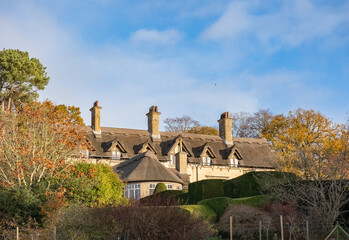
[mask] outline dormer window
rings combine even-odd
[[[237,158],[230,158],[230,166],[233,167],[239,167],[239,163]]]
[[[211,158],[208,156],[203,156],[202,158],[203,162],[203,166],[210,166],[211,164]]]
[[[112,152],[112,160],[120,160],[121,158],[121,152],[116,150],[115,150],[113,151]]]
[[[176,161],[176,156],[172,154],[170,156],[170,165],[175,165]]]

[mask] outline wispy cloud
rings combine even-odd
[[[206,125],[215,125],[221,112],[255,111],[261,108],[269,108],[277,112],[287,111],[300,106],[319,106],[333,96],[330,89],[326,89],[316,85],[317,76],[302,69],[290,70],[272,66],[260,72],[254,68],[255,64],[262,64],[246,53],[250,47],[245,45],[232,48],[218,47],[208,41],[198,42],[193,39],[187,41],[190,35],[178,26],[164,30],[159,25],[146,28],[142,25],[125,30],[124,38],[118,37],[116,41],[108,39],[93,45],[77,31],[77,25],[72,29],[68,28],[51,12],[39,4],[23,1],[18,4],[12,3],[12,7],[0,7],[0,48],[17,48],[28,51],[32,57],[37,57],[46,67],[51,80],[46,89],[40,93],[42,99],[49,98],[58,103],[80,106],[85,123],[91,122],[89,109],[95,100],[100,100],[102,107],[102,125],[131,128],[146,128],[146,113],[150,105],[158,105],[161,112],[161,119],[187,114]],[[331,15],[334,10],[320,8],[312,5],[306,6],[291,6],[283,5],[282,10],[287,13],[287,9],[309,9],[305,13],[312,13],[314,18],[302,16],[309,21],[309,26],[299,19],[303,10],[294,16],[295,25],[294,29],[290,19],[295,10],[291,11],[284,20],[278,12],[254,15],[255,4],[242,2],[232,2],[220,18],[208,29],[203,33],[202,38],[221,41],[241,38],[241,34],[251,34],[261,41],[267,43],[278,40],[284,44],[296,45],[322,35],[323,31],[312,29],[321,13],[332,13],[322,17],[327,21],[324,33],[331,33],[341,23],[345,23],[347,18],[340,10],[336,16]],[[302,28],[314,33],[298,33],[297,26],[301,23],[307,25]],[[247,59],[253,59],[252,64],[245,65]],[[275,21],[281,25],[271,25]],[[284,26],[289,27],[290,37],[287,30]],[[275,26],[270,29],[264,25]],[[135,28],[140,30],[131,33]],[[297,35],[293,37],[292,30]],[[310,83],[307,79],[314,79]]]
[[[141,29],[137,31],[133,33],[132,32],[130,39],[134,42],[144,42],[154,44],[165,44],[163,45],[171,44],[175,44],[179,41],[180,41],[182,37],[182,33],[174,29],[170,29],[162,31],[159,31],[155,29]]]
[[[270,10],[266,9],[264,13],[258,12],[259,8],[265,2],[261,0],[258,4],[254,1],[232,1],[229,5],[226,10],[219,18],[216,22],[211,25],[202,33],[201,38],[208,40],[231,40],[232,38],[251,36],[266,44],[274,43],[282,44],[294,47],[306,42],[312,41],[314,39],[329,36],[342,24],[349,24],[349,4],[344,4],[341,6],[331,8],[313,4],[310,0],[288,0],[281,3],[277,10]]]

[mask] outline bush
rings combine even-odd
[[[96,164],[80,162],[74,165],[74,169],[69,173],[61,178],[56,180],[56,184],[60,186],[61,184],[67,191],[66,197],[69,203],[78,204],[85,204],[91,207],[97,206],[114,205],[122,204],[126,202],[126,200],[123,196],[123,182],[119,178],[117,174],[113,172],[112,168],[110,166],[103,164]]]
[[[273,199],[269,196],[265,195],[259,195],[257,196],[242,198],[238,198],[234,199],[226,197],[220,197],[203,200],[198,202],[199,205],[205,205],[211,208],[216,214],[219,219],[223,214],[226,209],[229,205],[246,205],[256,207],[261,207],[269,202]]]
[[[205,205],[183,205],[179,207],[187,211],[193,215],[195,217],[199,217],[211,223],[213,223],[217,220],[217,216],[215,212],[209,207]]]
[[[185,204],[188,202],[183,197],[187,192],[187,190],[165,190],[167,191],[163,191],[156,194],[150,195],[146,197],[140,199],[141,203],[147,205],[155,205],[151,202],[155,202],[159,203],[162,202],[162,205],[174,205]],[[159,197],[162,200],[160,201],[159,202]]]
[[[103,230],[103,239],[113,239],[118,235],[123,236],[127,235],[129,239],[166,239],[170,240],[175,239],[191,240],[192,239],[201,239],[216,235],[207,222],[200,218],[197,218],[193,216],[188,212],[175,206],[144,206],[137,204],[125,207],[113,207],[97,208],[91,209],[91,214],[95,222],[97,228]]]
[[[44,215],[40,212],[43,201],[36,195],[30,190],[22,188],[14,188],[12,189],[0,189],[0,211],[3,215],[2,218],[6,218],[7,221],[15,221],[21,224],[27,222],[29,218],[33,218],[37,221],[41,221],[43,219]]]
[[[103,233],[96,228],[94,220],[90,213],[90,209],[84,205],[80,204],[73,204],[68,207],[61,210],[60,215],[60,219],[56,225],[57,231],[57,235],[59,239],[74,239],[79,240],[96,239],[100,239],[103,237]]]
[[[167,190],[166,185],[163,183],[158,183],[155,188],[153,194],[154,195]]]
[[[245,174],[241,176],[230,180],[224,181],[223,185],[224,191],[224,197],[237,198],[246,197],[259,195],[265,193],[265,189],[270,186],[284,183],[294,179],[296,179],[296,175],[292,173],[276,172],[266,171],[268,172],[250,172]]]
[[[232,216],[233,228],[233,239],[254,239],[259,231],[259,221],[262,221],[262,228],[268,228],[271,219],[267,213],[260,210],[256,208],[250,206],[240,205],[230,205],[224,213],[220,219],[218,224],[218,228],[221,233],[225,236],[229,236],[230,230],[230,216]]]
[[[210,180],[204,180],[196,182],[190,183],[189,186],[189,193],[188,191],[189,197],[189,203],[193,203],[195,204],[199,201],[206,199],[217,197],[222,197],[224,196],[223,183],[224,180],[220,179],[212,179]]]

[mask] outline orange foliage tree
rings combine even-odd
[[[263,135],[266,137],[279,160],[281,170],[295,173],[303,179],[302,181],[291,181],[287,184],[276,186],[269,186],[269,190],[275,197],[283,202],[290,202],[301,203],[297,206],[306,214],[312,225],[317,226],[323,231],[329,231],[338,217],[345,213],[345,207],[349,202],[349,181],[347,180],[349,176],[349,159],[348,155],[349,139],[349,130],[347,125],[341,125],[334,123],[318,111],[299,109],[294,112],[289,112],[288,116],[280,115],[274,116],[268,127],[264,128]]]
[[[59,176],[64,172],[69,171],[71,164],[66,160],[79,155],[80,148],[87,148],[84,133],[81,127],[82,121],[76,115],[79,108],[57,106],[48,100],[44,102],[33,102],[27,105],[22,106],[14,112],[0,111],[0,186],[10,188],[21,187],[29,189],[39,185],[44,186],[44,189],[50,189],[52,179]]]
[[[348,157],[346,153],[348,145],[348,131],[346,126],[333,123],[333,122],[319,112],[312,110],[297,109],[299,110],[289,112],[288,116],[280,115],[274,116],[269,125],[263,131],[263,136],[268,140],[271,147],[276,153],[280,163],[281,170],[295,173],[305,179],[311,180],[316,179],[321,180],[337,178],[346,178],[348,173],[347,171],[349,164]]]

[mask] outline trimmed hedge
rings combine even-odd
[[[166,202],[166,200],[170,200],[171,199],[173,203],[176,202],[183,204],[186,204],[188,201],[188,195],[187,190],[165,190],[167,191],[163,191],[140,199],[141,203],[149,203],[149,201],[153,201],[151,200],[155,198],[159,198],[163,201]]]
[[[209,180],[204,180],[196,182],[190,183],[189,186],[188,190],[189,189],[188,193],[189,197],[189,203],[193,203],[194,204],[202,200],[217,197],[222,197],[224,196],[224,192],[223,185],[224,180],[220,179],[211,179]]]
[[[296,175],[292,173],[279,172],[275,172],[269,171],[264,172],[250,172],[243,175],[239,177],[229,180],[223,182],[224,195],[225,197],[236,198],[246,197],[259,195],[264,193],[264,188],[269,185],[275,185],[280,184],[297,179]]]
[[[160,182],[159,184],[158,182],[155,188],[153,194],[154,195],[161,192],[166,191],[167,189],[166,185],[164,183]]]
[[[206,205],[181,205],[180,208],[185,210],[196,217],[200,217],[207,221],[211,223],[213,223],[217,221],[217,216],[215,212],[209,207]]]
[[[255,196],[242,198],[235,198],[235,199],[227,197],[220,197],[203,200],[198,202],[198,205],[205,205],[211,208],[217,215],[218,219],[222,216],[227,207],[232,204],[237,205],[246,205],[256,207],[261,207],[266,204],[271,202],[272,200],[271,196],[265,195],[259,195]]]

